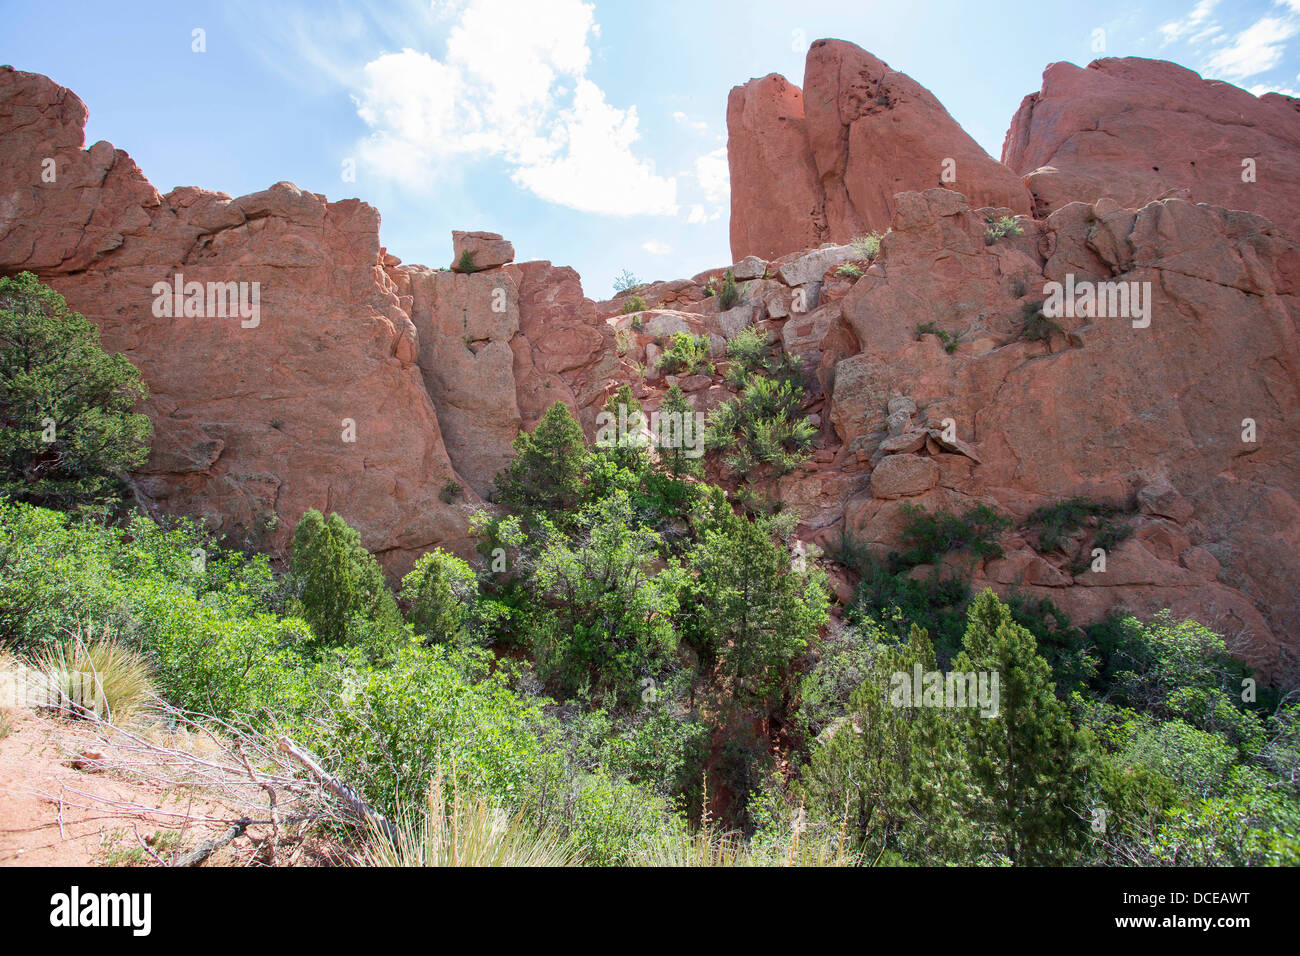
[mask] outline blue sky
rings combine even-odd
[[[730,87],[774,71],[800,84],[808,43],[827,36],[852,40],[929,87],[970,134],[997,158],[1007,125],[1023,96],[1039,88],[1043,66],[1058,59],[1084,64],[1100,55],[1162,57],[1257,92],[1300,90],[1300,0],[1173,0],[1153,3],[871,2],[658,0],[650,4],[608,0],[387,0],[374,4],[264,0],[218,3],[17,3],[4,1],[0,62],[48,75],[78,93],[89,107],[88,144],[102,138],[129,152],[160,191],[193,184],[240,196],[284,179],[334,199],[358,196],[381,210],[383,243],[404,261],[448,265],[451,228],[491,230],[514,240],[519,259],[546,259],[578,268],[589,296],[603,297],[623,268],[643,279],[682,277],[728,262],[725,103]],[[195,29],[203,30],[204,52],[195,52]]]

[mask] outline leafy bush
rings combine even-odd
[[[859,278],[863,273],[861,267],[853,263],[844,263],[838,267],[836,271],[838,275],[848,278]]]
[[[95,325],[69,309],[63,297],[26,272],[0,281],[0,496],[63,509],[79,506],[113,507],[125,491],[120,478],[146,461],[152,428],[147,417],[131,410],[148,395],[138,371],[124,356],[104,354]]]
[[[710,342],[707,335],[696,335],[683,331],[679,331],[672,334],[669,344],[658,361],[659,366],[666,374],[692,374],[702,371],[708,374],[713,374],[713,367],[709,361]]]
[[[882,236],[879,232],[853,238],[850,243],[856,255],[861,259],[872,260],[879,254]]]
[[[816,430],[802,413],[802,391],[792,378],[779,379],[759,376],[749,378],[740,395],[715,408],[708,418],[706,430],[706,447],[723,451],[726,466],[742,476],[762,466],[769,466],[780,475],[791,471],[806,459],[816,436]]]
[[[753,374],[766,368],[767,353],[769,348],[767,336],[756,327],[751,325],[743,329],[726,342],[726,356],[728,361],[745,375]],[[744,379],[739,383],[743,387]]]
[[[626,314],[643,311],[647,308],[645,299],[638,295],[632,295],[625,299],[622,304],[622,313]]]
[[[475,258],[472,250],[465,248],[462,253],[457,263],[455,271],[467,274],[471,274],[479,271],[475,263]]]
[[[477,587],[474,574],[467,563],[439,547],[419,557],[412,569],[402,580],[401,599],[409,605],[406,618],[416,634],[432,642],[454,640],[464,633],[467,617],[477,595]]]
[[[985,239],[986,245],[991,245],[1008,236],[1016,237],[1023,234],[1023,228],[1013,216],[1003,216],[995,219],[991,216],[986,219],[987,225]]]
[[[544,521],[540,529],[541,545],[535,559],[531,588],[543,607],[534,622],[534,650],[540,669],[568,695],[585,688],[626,702],[633,697],[643,677],[658,675],[676,647],[677,637],[672,623],[683,581],[681,571],[671,565],[656,573],[654,567],[660,535],[636,521],[630,500],[624,491],[616,491],[609,497],[582,510],[575,519],[576,531],[572,539]]]

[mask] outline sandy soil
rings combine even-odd
[[[31,711],[8,709],[1,723],[11,729],[0,741],[0,866],[159,865],[142,843],[168,863],[202,841],[227,831],[228,823],[196,822],[193,818],[237,818],[243,815],[189,787],[166,787],[129,779],[122,772],[101,770],[96,757],[103,757],[103,744],[75,721],[41,716]],[[259,864],[261,833],[254,828],[211,857],[206,865]]]

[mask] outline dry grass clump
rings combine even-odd
[[[121,641],[106,628],[99,638],[89,638],[78,632],[39,655],[35,662],[42,684],[42,696],[47,705],[66,716],[81,716],[92,713],[114,724],[124,724],[143,710],[155,697],[151,669],[145,654]]]
[[[363,865],[389,867],[555,867],[575,865],[581,861],[567,842],[553,832],[538,829],[524,813],[510,814],[481,796],[463,798],[458,788],[454,788],[450,802],[446,801],[440,773],[431,782],[425,806],[420,814],[402,814],[395,824],[396,834],[393,838],[373,826],[371,844],[362,858]]]

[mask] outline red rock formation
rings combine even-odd
[[[860,234],[888,229],[896,193],[942,185],[964,193],[975,205],[1006,207],[1017,213],[1029,212],[1029,195],[1014,173],[987,155],[923,86],[853,44],[837,40],[817,40],[807,54],[803,91],[775,74],[733,89],[728,102],[729,158],[732,198],[731,251],[737,261],[747,255],[775,258],[828,241],[843,243]]]
[[[1041,91],[1025,97],[1012,122],[1003,147],[1003,161],[1024,179],[1035,198],[1036,215],[1045,216],[1071,201],[1093,202],[1105,196],[1134,208],[1177,189],[1188,199],[1257,212],[1293,234],[1300,230],[1300,100],[1274,93],[1258,97],[1224,82],[1205,80],[1190,70],[1165,61],[1126,58],[1097,60],[1084,69],[1068,63],[1054,63],[1044,71]],[[1254,181],[1244,179],[1243,161],[1253,159]]]
[[[155,426],[151,458],[137,482],[140,493],[165,511],[202,516],[215,528],[282,551],[301,512],[312,507],[340,512],[391,568],[399,569],[434,543],[465,546],[465,504],[447,506],[437,496],[446,482],[458,479],[444,448],[439,424],[417,365],[417,334],[381,261],[376,210],[356,200],[331,203],[286,183],[238,199],[189,187],[160,196],[126,154],[103,141],[83,150],[86,107],[74,94],[40,75],[0,71],[0,195],[0,270],[33,270],[99,326],[106,349],[123,352],[141,371],[151,393],[145,408]],[[174,282],[179,273],[187,283],[244,283],[250,299],[254,282],[259,294],[258,318],[156,315],[154,284]],[[41,177],[52,159],[55,179]]]
[[[859,234],[887,229],[894,213],[894,194],[944,185],[963,193],[974,206],[1008,207],[1019,214],[1029,212],[1028,195],[1013,173],[985,153],[924,86],[853,44],[844,41],[823,39],[813,43],[807,55],[804,82],[804,104],[809,140],[824,193],[830,238],[843,243]],[[942,178],[947,167],[955,178]]]
[[[829,238],[823,207],[824,198],[808,141],[801,90],[776,73],[731,89],[727,106],[728,150],[731,199],[730,240],[734,259],[752,255],[769,259],[818,245]]]

